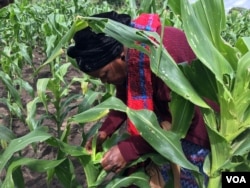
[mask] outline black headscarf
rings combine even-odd
[[[99,69],[106,65],[112,61],[116,58],[120,56],[123,50],[123,45],[119,42],[113,38],[108,36],[103,33],[96,33],[92,31],[90,27],[86,28],[76,32],[73,38],[75,42],[75,46],[69,47],[67,51],[68,56],[75,58],[80,69],[84,72],[91,72]],[[131,19],[129,15],[125,14],[118,14],[114,11],[110,11],[112,12],[107,12],[94,15],[92,17],[108,18],[126,25],[130,25]]]

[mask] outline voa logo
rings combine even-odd
[[[250,188],[250,171],[248,172],[222,172],[222,188],[228,188],[230,184],[231,185],[240,185],[240,188]]]
[[[236,183],[234,184],[245,183],[246,184],[247,183],[245,177],[243,176],[226,176],[227,183]]]

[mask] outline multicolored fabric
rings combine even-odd
[[[183,151],[187,158],[190,162],[198,167],[200,172],[204,175],[205,181],[205,188],[207,185],[208,181],[208,177],[203,171],[203,165],[205,158],[209,153],[210,152],[209,150],[202,147],[186,140],[182,140],[182,145]],[[181,177],[180,175],[181,182],[181,186],[184,188],[199,188],[191,171],[183,168],[181,168]],[[171,168],[170,165],[166,165],[161,167],[161,172],[165,182],[168,182],[170,177],[169,176]]]
[[[138,29],[148,31],[156,31],[160,26],[161,25],[159,16],[156,14],[152,14],[142,13],[142,14],[131,22],[131,26]]]
[[[129,49],[127,60],[128,64],[128,80],[127,85],[128,89],[127,98],[127,104],[129,108],[136,109],[146,109],[153,110],[153,92],[151,78],[150,62],[149,57],[145,54],[137,50],[133,49]],[[158,27],[160,27],[161,23],[158,15],[154,14],[141,14],[138,18],[132,21],[131,26],[140,29],[150,31],[156,31]],[[132,135],[139,135],[138,131],[130,120],[128,120],[128,132]],[[140,44],[145,48],[148,48],[144,43]]]

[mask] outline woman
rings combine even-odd
[[[116,86],[117,94],[116,96],[133,109],[146,109],[153,110],[158,117],[161,125],[167,125],[167,130],[171,121],[171,115],[168,108],[168,102],[170,102],[170,90],[150,69],[148,56],[134,49],[130,49],[125,47],[118,41],[102,33],[96,34],[88,27],[76,33],[74,37],[75,45],[68,48],[68,55],[76,60],[80,70],[87,74],[100,79],[104,83],[114,84]],[[154,149],[141,137],[133,124],[127,118],[126,114],[118,111],[111,111],[98,132],[97,143],[99,146],[127,120],[128,124],[128,132],[131,134],[129,138],[120,142],[105,153],[101,163],[103,167],[106,171],[120,172],[127,164],[137,159],[144,154],[154,152]],[[202,116],[198,108],[196,108],[193,120],[187,135],[182,142],[184,149],[189,148],[193,149],[191,153],[185,150],[188,159],[195,163],[198,158],[201,171],[204,158],[209,153],[209,142]],[[176,63],[186,62],[190,62],[196,58],[188,43],[184,34],[181,30],[171,27],[164,28],[163,44]],[[154,14],[143,14],[131,22],[130,16],[112,11],[92,16],[99,17],[108,18],[130,26],[149,31],[155,31],[159,33],[162,31],[159,16]],[[185,170],[181,175],[181,183],[184,188],[198,186],[191,174],[186,174]],[[92,138],[86,144],[86,149],[91,150]]]

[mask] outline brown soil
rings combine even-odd
[[[29,132],[28,126],[18,119],[10,116],[8,109],[5,105],[0,103],[0,125],[4,125],[10,128],[14,133],[17,137],[21,137]],[[38,143],[36,152],[30,145],[21,152],[22,157],[27,157],[41,159],[55,159],[56,152],[55,149],[49,146],[44,143]],[[47,187],[46,180],[46,173],[39,173],[31,171],[27,167],[23,166],[22,168],[23,176],[25,180],[25,187],[30,188],[42,188]],[[23,68],[23,76],[35,89],[37,79],[42,78],[49,78],[51,75],[48,67],[43,68],[35,80],[32,76],[33,70],[31,67],[28,66]],[[84,128],[74,123],[71,128],[69,139],[69,143],[76,145],[80,145],[82,140],[82,132],[89,128],[92,125],[90,124]],[[78,182],[80,182],[83,187],[86,187],[84,172],[82,167],[77,161],[73,159],[74,164]],[[82,73],[72,67],[68,72],[67,77],[68,81],[74,77],[82,76]],[[57,129],[54,122],[48,119],[43,124],[48,126],[50,129],[52,134],[56,134]],[[22,101],[24,105],[33,99],[24,91],[21,92]],[[37,52],[35,54],[34,61],[37,65],[43,61],[43,54]],[[0,80],[0,98],[5,97],[7,94],[2,82]],[[63,187],[55,177],[52,182],[50,187],[55,188],[59,188]],[[70,92],[78,93],[82,91],[79,84],[74,84],[72,87]],[[40,106],[37,111],[37,116],[43,115],[46,111]],[[0,179],[3,180],[4,178],[5,172],[0,172]],[[76,113],[76,109],[69,113],[69,117]],[[51,106],[49,111],[53,112],[53,106]]]

